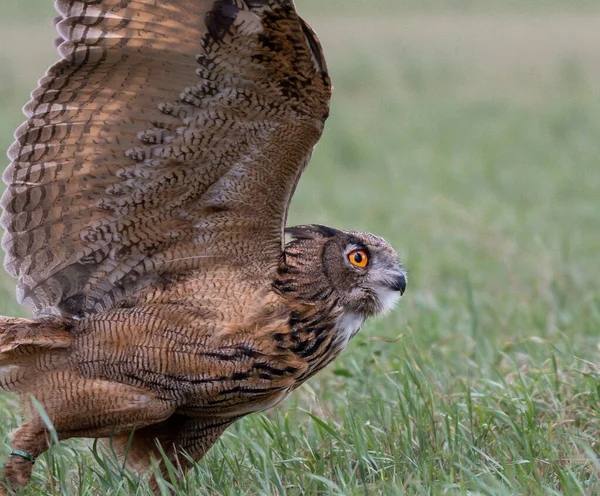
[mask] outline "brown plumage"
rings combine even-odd
[[[24,109],[28,119],[17,131],[9,156],[12,162],[3,176],[9,187],[2,199],[6,270],[18,278],[18,300],[36,311],[37,320],[0,318],[0,389],[20,393],[28,421],[13,436],[12,449],[38,456],[47,449],[46,427],[30,400],[33,395],[43,406],[61,438],[112,436],[117,453],[124,454],[130,434],[136,430],[127,461],[143,472],[158,454],[157,439],[172,460],[186,467],[183,451],[198,461],[231,423],[249,413],[268,409],[339,355],[366,318],[388,309],[404,290],[406,279],[394,250],[378,236],[307,225],[290,229],[291,241],[284,245],[284,224],[291,196],[327,119],[331,87],[321,47],[313,31],[299,18],[290,0],[57,0],[60,62],[50,68]],[[5,466],[6,483],[14,487],[28,484],[33,463],[13,454]]]

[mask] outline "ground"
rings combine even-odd
[[[274,410],[238,422],[187,478],[177,482],[179,494],[485,494],[600,494],[599,338],[600,154],[600,11],[596,1],[546,2],[370,0],[297,0],[295,4],[322,37],[336,89],[332,111],[323,139],[293,201],[291,224],[313,222],[379,233],[398,249],[410,276],[406,297],[390,316],[367,325],[340,359]],[[45,67],[54,59],[50,1],[30,0],[0,5],[0,157],[10,144],[13,130],[23,118],[19,110]],[[29,494],[112,494],[145,494],[145,487],[130,476],[119,475],[108,457],[95,458],[87,443],[74,443],[57,447],[39,461]],[[0,396],[0,461],[8,454],[7,436],[19,421],[13,397]],[[14,299],[14,280],[0,277],[0,314],[25,315]]]

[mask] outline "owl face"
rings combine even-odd
[[[397,254],[393,248],[383,239],[371,234],[345,231],[340,231],[331,241],[325,245],[324,256],[329,266],[334,267],[338,265],[333,272],[331,279],[339,295],[344,308],[368,317],[389,311],[400,298],[406,287],[406,273],[402,268]]]
[[[341,231],[323,226],[301,226],[288,229],[293,238],[286,246],[287,262],[286,266],[293,274],[290,280],[297,295],[303,296],[305,301],[318,300],[321,294],[330,294],[337,299],[338,303],[343,309],[367,318],[390,310],[404,292],[406,285],[406,274],[401,265],[396,251],[383,239],[371,234],[349,231]]]

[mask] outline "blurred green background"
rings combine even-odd
[[[544,437],[546,414],[559,423],[564,400],[589,413],[574,438],[598,438],[598,363],[600,326],[600,3],[596,0],[295,0],[299,11],[321,36],[336,90],[325,134],[293,200],[289,223],[322,223],[341,228],[372,231],[388,239],[397,248],[409,274],[408,292],[396,311],[379,322],[368,324],[341,359],[298,392],[282,411],[300,407],[341,422],[351,391],[374,392],[408,362],[424,373],[420,387],[431,388],[431,412],[445,411],[467,384],[497,405],[489,385],[518,373],[530,377],[554,377],[557,385],[531,390],[547,409],[533,410],[532,418]],[[0,5],[0,157],[4,157],[13,131],[23,119],[20,109],[46,67],[55,60],[50,0],[4,0]],[[14,280],[0,277],[0,314],[24,315],[13,299]],[[568,431],[557,446],[557,454],[572,446]],[[589,485],[592,471],[584,462],[581,478]]]

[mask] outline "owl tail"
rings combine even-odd
[[[59,318],[49,318],[34,320],[5,317],[0,317],[0,390],[15,392],[21,392],[27,389],[28,383],[40,373],[57,368],[64,362],[74,341],[74,337],[70,331],[73,324],[71,320]]]

